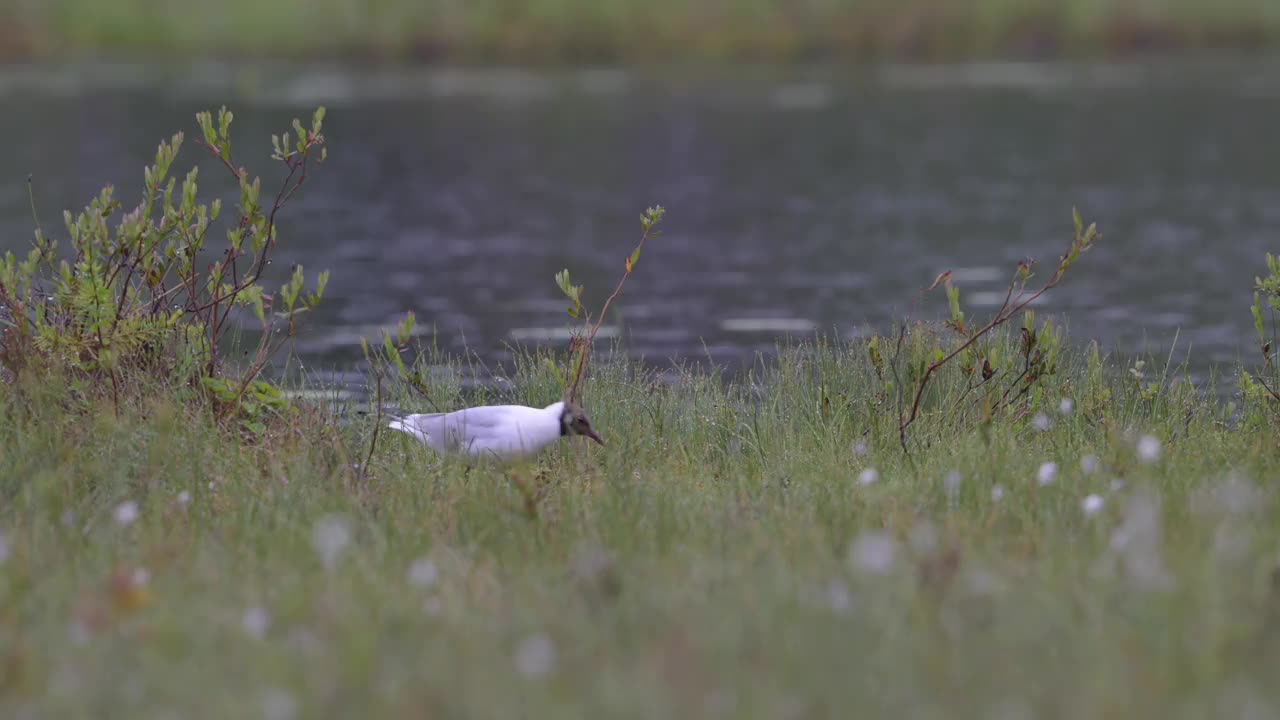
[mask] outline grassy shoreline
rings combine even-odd
[[[1074,0],[1058,3],[1030,0],[976,3],[935,0],[871,0],[795,3],[772,0],[750,3],[639,2],[635,0],[538,0],[521,4],[489,0],[445,5],[398,1],[372,4],[351,0],[229,0],[223,3],[55,0],[0,11],[0,58],[53,58],[89,54],[148,56],[262,55],[292,57],[354,56],[475,61],[567,62],[761,58],[782,61],[821,57],[963,59],[995,57],[1106,55],[1156,49],[1226,50],[1280,47],[1280,11],[1270,0],[1172,0],[1157,4],[1118,0]]]
[[[596,366],[584,394],[608,448],[566,442],[526,465],[505,469],[442,461],[404,436],[384,435],[360,481],[346,467],[370,439],[368,419],[336,427],[323,412],[300,413],[254,443],[219,425],[206,402],[171,388],[136,387],[120,407],[94,389],[31,379],[0,394],[0,665],[0,715],[290,718],[363,713],[399,717],[836,717],[855,707],[869,716],[1200,717],[1280,708],[1280,693],[1266,671],[1280,654],[1280,592],[1274,582],[1280,544],[1280,491],[1269,480],[1280,467],[1273,426],[1230,421],[1209,390],[1148,368],[1155,394],[1112,361],[1066,350],[1058,373],[1019,411],[987,423],[934,408],[912,431],[909,455],[898,448],[893,402],[861,344],[789,347],[741,384],[693,369],[672,386],[623,361]],[[444,408],[504,400],[540,404],[556,399],[558,384],[539,357],[515,368],[511,394],[463,398],[457,385],[436,381],[433,401]],[[938,381],[942,398],[961,387],[951,371]],[[401,405],[423,408],[422,399],[399,394]]]
[[[1280,445],[1280,383],[1266,318],[1280,307],[1280,260],[1270,256],[1252,308],[1265,370],[1238,375],[1239,403],[1224,404],[1180,368],[1103,356],[1096,345],[1073,347],[1052,320],[1037,319],[1027,305],[1056,284],[1099,236],[1076,214],[1073,240],[1047,275],[1020,264],[1007,301],[987,322],[966,317],[948,273],[937,277],[950,309],[945,324],[909,324],[893,337],[785,345],[736,380],[709,368],[687,367],[677,381],[611,353],[589,364],[547,351],[520,354],[502,386],[462,390],[467,363],[415,344],[411,314],[365,351],[377,404],[426,411],[494,403],[548,404],[576,386],[607,448],[568,439],[530,461],[504,467],[442,458],[369,416],[311,403],[267,378],[328,281],[299,267],[278,292],[256,282],[271,253],[277,212],[327,150],[321,108],[271,145],[285,179],[273,201],[232,161],[229,110],[196,115],[205,149],[224,161],[241,193],[219,262],[199,261],[220,203],[199,203],[194,170],[176,183],[180,135],[158,147],[137,209],[125,213],[109,187],[68,223],[74,267],[40,229],[26,257],[5,256],[0,277],[0,717],[558,717],[1057,717],[1208,717],[1277,714],[1280,690],[1268,671],[1280,656]],[[239,307],[264,327],[253,354],[233,342],[226,319]],[[564,271],[555,278],[577,314],[582,291]],[[650,207],[640,221],[646,238],[663,213]]]

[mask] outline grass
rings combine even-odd
[[[1271,46],[1280,38],[1280,7],[1270,0],[1166,0],[1154,3],[1137,0],[891,0],[753,0],[749,2],[661,0],[476,0],[454,3],[407,0],[229,0],[222,2],[123,0],[21,0],[0,15],[0,55],[61,57],[85,52],[133,55],[196,55],[240,53],[292,56],[361,55],[515,61],[545,60],[568,61],[764,58],[799,59],[818,56],[955,58],[1004,54],[1024,55],[1100,53],[1157,47],[1206,48]]]
[[[1119,362],[1077,351],[1020,410],[991,423],[931,408],[911,434],[909,455],[898,447],[894,402],[857,343],[789,346],[737,383],[694,368],[670,385],[621,360],[594,367],[584,397],[608,448],[565,442],[531,463],[506,469],[441,460],[406,437],[384,435],[363,478],[347,471],[348,455],[366,446],[371,423],[359,418],[336,430],[324,410],[302,412],[255,443],[217,425],[209,408],[178,390],[138,386],[118,408],[96,390],[37,378],[5,389],[0,405],[0,715],[7,717],[341,717],[1204,717],[1275,713],[1280,697],[1269,670],[1280,657],[1280,595],[1274,581],[1280,537],[1275,426],[1246,426],[1172,371],[1148,399]],[[512,373],[514,391],[466,398],[445,379],[431,389],[441,407],[503,399],[540,404],[558,399],[555,381],[537,357],[526,357]],[[938,381],[941,399],[961,382],[949,369]],[[1103,503],[1091,516],[1082,505],[1094,493]]]

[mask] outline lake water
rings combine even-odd
[[[136,201],[142,168],[160,139],[181,128],[194,138],[194,112],[224,103],[236,110],[237,161],[270,178],[269,136],[318,104],[327,104],[330,159],[283,219],[274,285],[295,262],[334,273],[325,302],[306,329],[299,348],[313,364],[354,368],[359,341],[413,309],[444,350],[472,349],[488,361],[502,361],[512,343],[556,342],[568,323],[553,275],[566,266],[598,307],[639,235],[638,215],[652,203],[668,208],[664,235],[649,244],[620,304],[621,336],[632,354],[660,362],[675,357],[734,363],[790,334],[829,330],[846,336],[889,327],[939,271],[954,268],[970,318],[992,312],[1017,261],[1027,255],[1051,262],[1070,239],[1072,206],[1104,229],[1104,242],[1083,259],[1038,311],[1063,314],[1075,339],[1098,338],[1109,350],[1167,352],[1176,333],[1196,372],[1255,355],[1248,304],[1280,221],[1280,63],[1266,59],[1083,65],[999,64],[951,66],[597,69],[551,71],[212,64],[165,68],[111,64],[1,68],[0,249],[20,249],[33,228],[25,181],[30,172],[45,229],[61,229],[60,210],[81,207],[103,183],[115,182],[128,205]],[[230,178],[202,162],[202,186],[234,203]],[[188,144],[178,167],[197,161],[200,151]],[[946,305],[939,295],[922,308],[935,315]]]

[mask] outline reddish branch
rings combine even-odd
[[[906,452],[906,431],[918,418],[923,395],[933,374],[976,343],[1061,282],[1068,267],[1078,253],[1088,249],[1097,236],[1096,230],[1091,226],[1083,236],[1078,228],[1070,249],[1061,258],[1057,269],[1045,284],[1030,295],[1026,294],[1025,286],[1033,261],[1020,262],[1017,274],[1010,284],[1004,302],[989,322],[968,336],[966,340],[943,357],[928,364],[916,385],[916,389],[909,414],[900,422],[899,435],[900,444]],[[945,272],[929,289],[935,288],[947,277]]]
[[[658,223],[654,222],[645,229],[639,242],[632,255],[627,258],[624,271],[615,288],[602,307],[596,322],[585,336],[580,336],[575,339],[579,355],[572,383],[566,396],[569,401],[576,401],[579,387],[586,368],[591,347],[595,337],[603,324],[608,308],[615,299],[621,295],[626,281],[633,271],[633,265],[631,258],[637,256],[643,248],[645,243],[654,233],[653,229]]]

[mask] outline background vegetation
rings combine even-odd
[[[1092,54],[1159,48],[1248,48],[1274,45],[1280,38],[1280,7],[1269,0],[804,0],[474,0],[463,2],[396,0],[229,0],[217,4],[190,0],[11,0],[0,12],[0,55],[69,57],[83,53],[183,56],[240,53],[286,56],[344,55],[492,60],[608,61],[632,59],[664,61],[676,58],[740,58],[801,59],[824,56],[957,58],[999,55]]]
[[[232,153],[230,113],[198,115],[203,148],[232,174],[238,205],[201,202],[194,172],[181,181],[180,137],[161,144],[136,201],[105,191],[59,230],[41,229],[28,256],[4,258],[0,284],[0,716],[265,717],[277,720],[311,716],[822,717],[861,714],[920,717],[1270,717],[1280,706],[1271,670],[1280,654],[1280,494],[1270,480],[1280,468],[1273,313],[1280,304],[1280,261],[1270,257],[1254,309],[1261,359],[1254,373],[1233,373],[1240,393],[1223,405],[1215,385],[1194,385],[1169,358],[1111,358],[1025,310],[1040,288],[1055,286],[1101,236],[1079,218],[1057,264],[1013,268],[1008,301],[987,320],[965,316],[960,291],[944,273],[933,285],[947,295],[945,322],[903,324],[881,339],[791,341],[739,379],[689,367],[672,382],[597,347],[592,364],[562,352],[522,353],[502,385],[463,392],[459,359],[407,352],[412,320],[367,346],[374,397],[418,410],[497,402],[549,404],[575,383],[608,447],[565,441],[533,461],[503,467],[436,457],[410,438],[384,433],[375,445],[376,414],[361,414],[334,391],[291,379],[269,360],[282,353],[324,285],[299,270],[279,291],[263,288],[253,270],[268,262],[291,196],[326,148],[321,111],[274,140],[275,174],[253,181]],[[265,333],[251,356],[220,332],[230,312],[256,318]],[[560,284],[579,315],[581,293],[565,273]],[[641,217],[646,234],[663,216],[656,207]],[[643,257],[619,254],[625,278]]]

